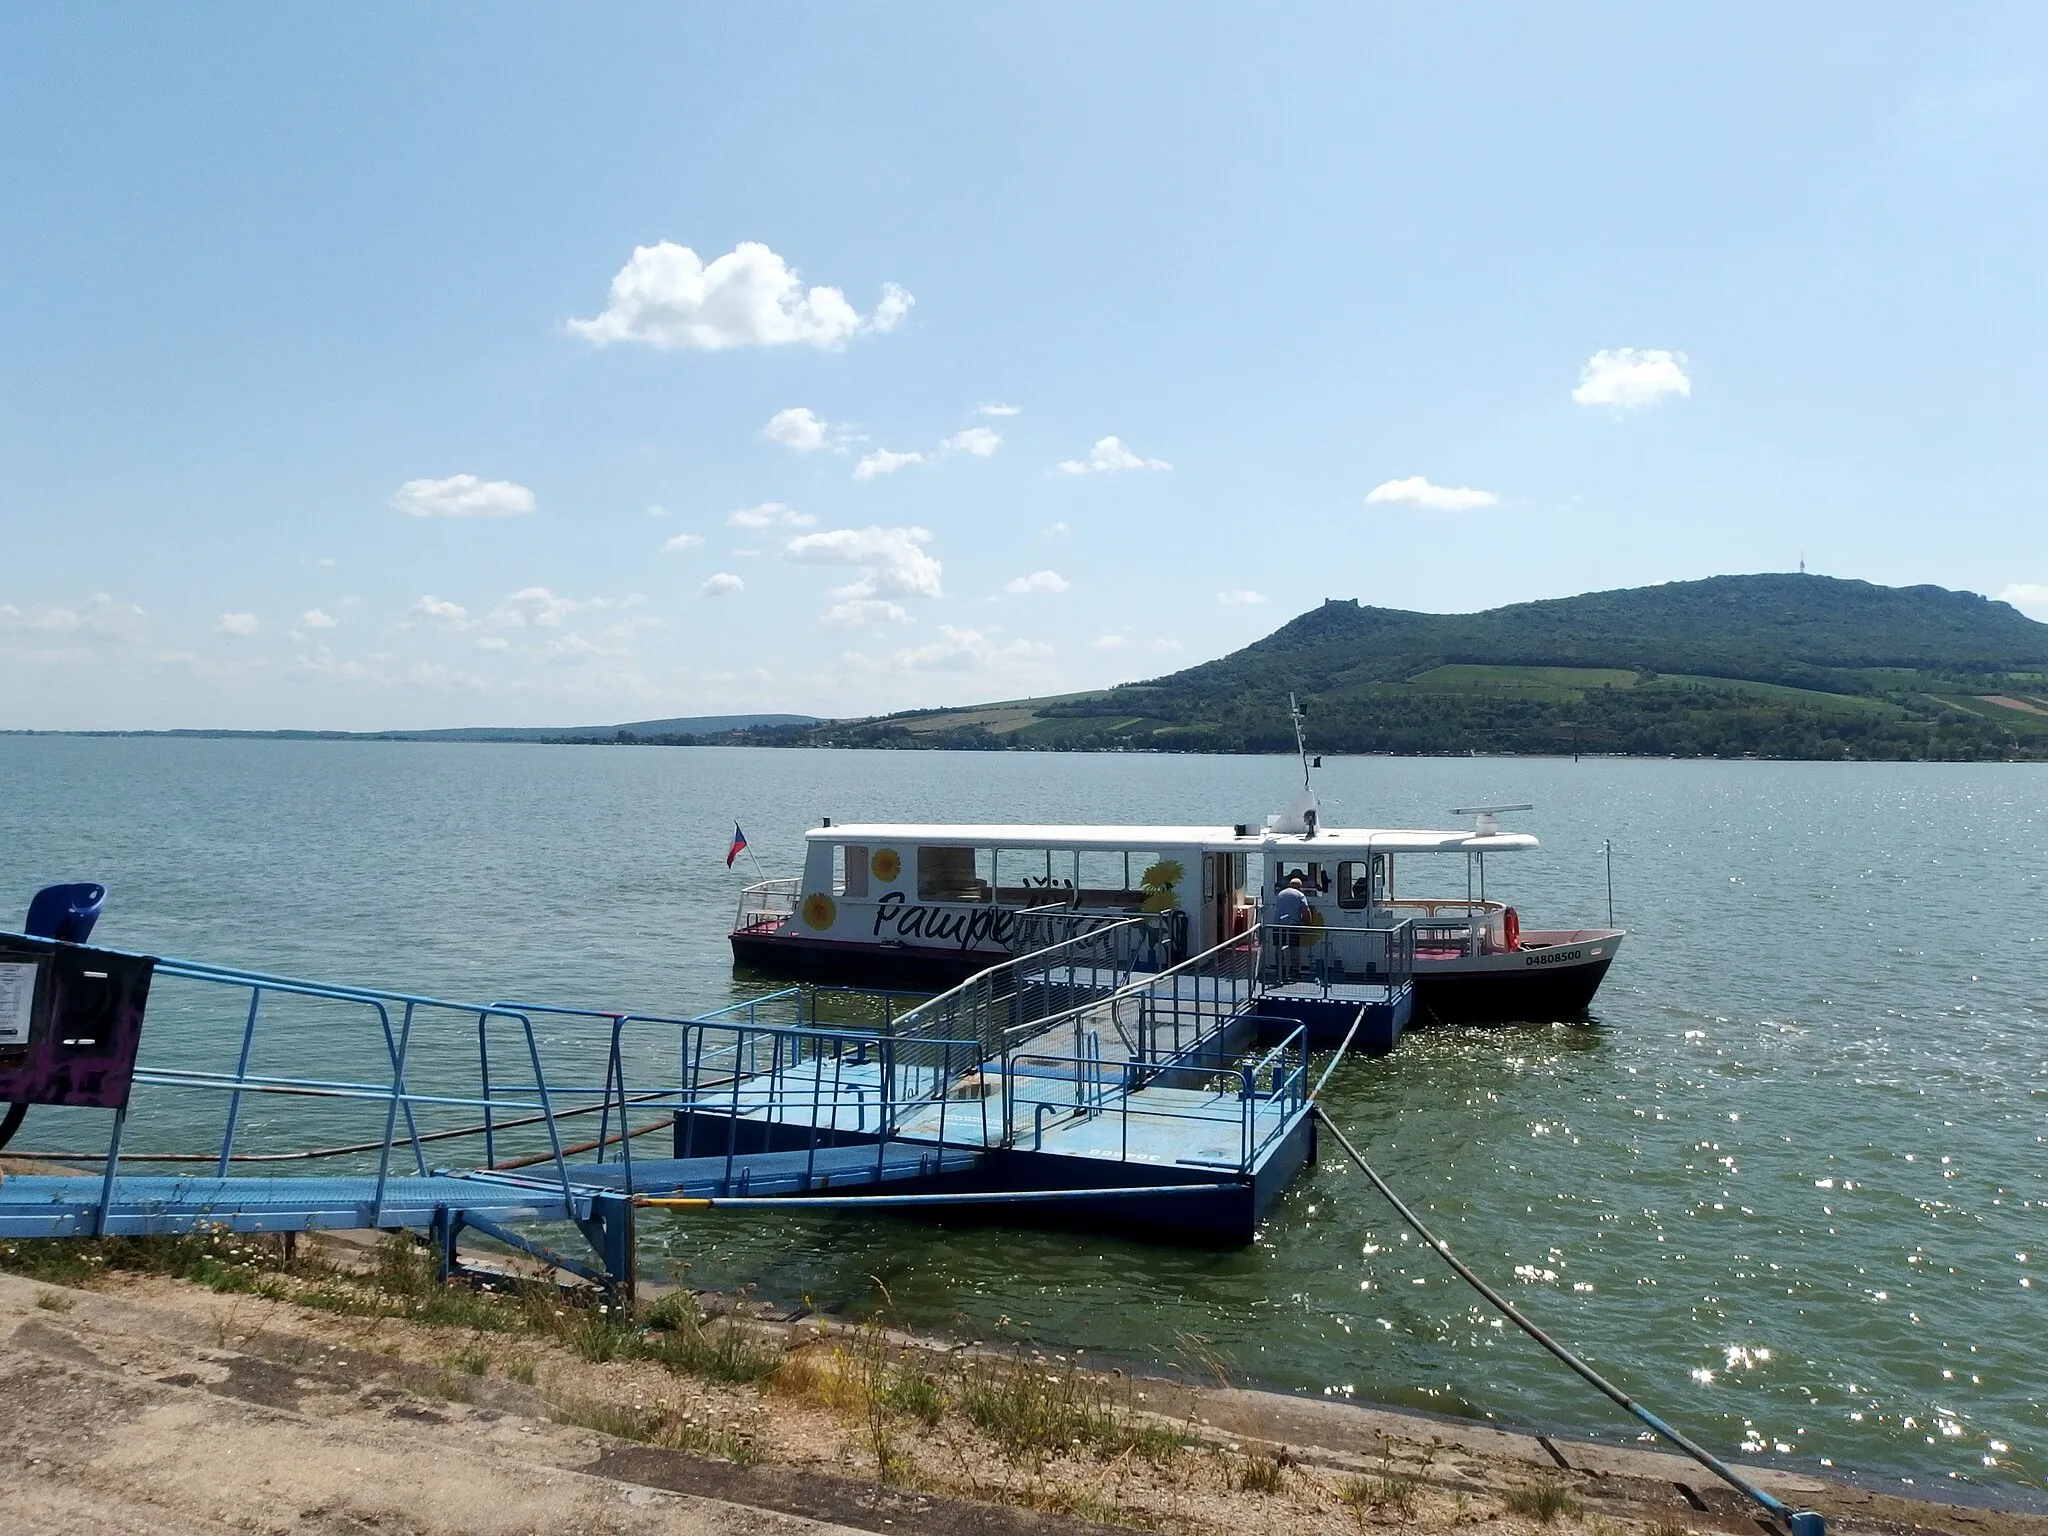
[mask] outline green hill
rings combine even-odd
[[[1463,614],[1426,614],[1331,600],[1238,652],[1172,675],[1086,695],[902,715],[790,733],[813,744],[1232,751],[1291,750],[1285,695],[1303,698],[1317,750],[1347,752],[1563,752],[1888,759],[2048,756],[2048,626],[1979,595],[1926,586],[1899,589],[1810,575],[1751,575],[1597,593]]]

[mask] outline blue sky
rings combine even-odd
[[[2048,401],[2048,11],[2037,6],[1039,7],[1035,8],[11,7],[0,37],[0,727],[373,727],[579,723],[749,709],[847,714],[1104,686],[1223,654],[1331,595],[1434,611],[1794,564],[1885,583],[1963,586],[2048,614],[2043,408]]]

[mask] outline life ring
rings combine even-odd
[[[1520,929],[1518,913],[1513,907],[1504,907],[1502,917],[1503,946],[1506,952],[1514,952],[1520,950]]]

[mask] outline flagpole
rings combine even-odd
[[[756,868],[757,876],[764,881],[768,879],[750,842],[744,842],[744,850]],[[735,832],[743,835],[739,822],[734,817]]]

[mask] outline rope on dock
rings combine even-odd
[[[1522,1313],[1451,1251],[1394,1192],[1318,1104],[1312,1111],[1396,1212],[1451,1268],[1509,1320],[1590,1385],[1710,1471],[1786,1524],[1793,1536],[1826,1536],[1823,1516],[1811,1510],[1795,1510],[1735,1471],[1732,1467],[1632,1399]]]

